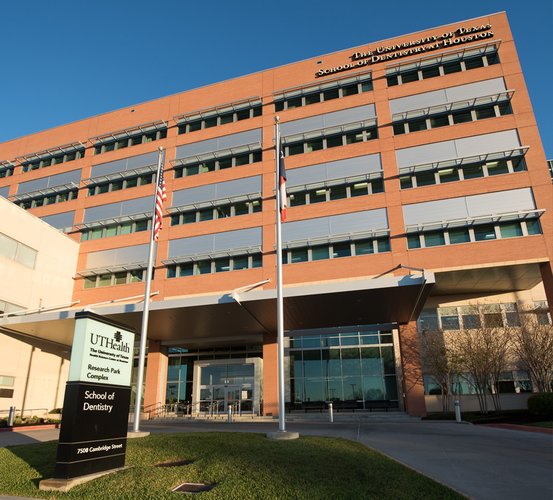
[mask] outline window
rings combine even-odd
[[[314,87],[311,87],[282,94],[275,95],[275,111],[281,111],[341,98],[366,92],[373,90],[372,80],[371,75],[364,75]]]
[[[457,53],[458,60],[449,62],[437,61],[432,62],[423,60],[418,62],[418,67],[413,69],[413,64],[409,64],[409,67],[402,68],[401,66],[393,69],[393,73],[387,75],[387,80],[388,86],[395,86],[421,80],[478,68],[499,63],[499,59],[496,47],[491,51],[486,51],[486,54],[473,55]]]
[[[45,195],[44,194],[32,196],[28,198],[20,199],[14,202],[16,204],[22,208],[27,209],[64,202],[76,199],[78,198],[78,189],[62,189],[53,194]]]
[[[238,255],[229,257],[212,259],[208,258],[204,259],[200,259],[196,261],[176,264],[170,264],[166,265],[167,273],[167,278],[173,278],[198,275],[203,274],[209,274],[247,269],[258,268],[262,266],[262,258],[261,254],[254,254],[250,255]]]
[[[96,155],[137,145],[163,139],[167,137],[167,125],[155,125],[155,130],[146,130],[131,131],[126,133],[124,137],[115,138],[103,138],[94,144],[94,154]]]
[[[128,270],[120,272],[107,272],[102,274],[91,276],[86,276],[84,279],[84,289],[98,288],[101,287],[129,284],[137,282],[142,282],[146,277],[146,269],[135,269],[133,270]],[[152,270],[152,280],[154,278]]]
[[[100,227],[86,228],[81,229],[81,241],[86,241],[121,235],[134,233],[137,232],[147,231],[150,226],[150,219],[146,218],[132,221],[128,221],[112,224],[101,225]]]
[[[307,246],[283,250],[283,263],[288,264],[329,259],[333,259],[345,257],[365,255],[390,251],[389,236],[376,238],[367,238],[351,241],[330,243],[323,245]]]
[[[290,156],[299,154],[308,153],[312,151],[323,149],[327,149],[348,144],[352,144],[358,142],[363,142],[375,139],[378,137],[377,127],[374,125],[351,131],[344,132],[340,135],[334,134],[327,136],[324,135],[324,131],[321,132],[322,137],[306,139],[287,143],[284,146],[284,152],[286,156]]]
[[[301,191],[297,191],[293,188],[289,189],[289,206],[298,206],[323,202],[346,198],[379,193],[383,192],[384,188],[382,178],[375,178],[353,184],[339,184],[314,190],[307,187]]]
[[[231,111],[224,111],[218,110],[206,112],[203,117],[187,117],[177,118],[178,126],[178,134],[183,134],[205,129],[256,117],[262,115],[262,105],[255,103],[247,105],[237,105],[235,110]]]
[[[9,177],[13,175],[15,167],[11,162],[5,161],[0,161],[0,179],[3,178]]]
[[[175,174],[175,178],[179,178],[204,173],[250,164],[262,161],[262,154],[261,150],[259,150],[246,153],[242,153],[199,162],[176,165],[174,169]]]
[[[448,105],[449,111],[445,113],[443,111],[443,106],[436,106],[436,112],[431,109],[424,110],[420,110],[426,112],[424,117],[409,118],[405,117],[405,112],[400,116],[393,117],[393,129],[395,135],[400,135],[408,133],[461,123],[512,114],[512,109],[509,103],[499,103],[474,107],[467,109],[452,111],[450,102]]]
[[[0,256],[10,259],[34,270],[38,253],[38,251],[0,232]]]
[[[238,202],[230,204],[225,204],[220,206],[216,205],[212,207],[188,210],[177,213],[171,214],[171,226],[186,224],[216,219],[250,214],[260,212],[262,208],[261,200],[257,199],[246,202]]]
[[[31,158],[27,159],[22,162],[22,172],[27,172],[46,167],[79,159],[85,157],[85,148],[84,147],[74,148],[64,150],[65,147],[60,148],[60,151],[55,153],[38,153]],[[4,177],[3,176],[0,170],[0,177]]]
[[[460,328],[459,316],[456,307],[444,307],[438,309],[439,314],[442,327],[443,330],[459,330]]]
[[[466,243],[508,238],[537,234],[541,234],[541,229],[538,219],[529,219],[527,220],[505,221],[498,221],[494,223],[474,224],[471,226],[448,228],[444,228],[437,230],[423,230],[407,234],[407,244],[409,249],[415,249],[442,245]]]
[[[128,177],[122,180],[120,179],[89,185],[88,190],[88,196],[93,196],[101,194],[135,187],[149,184],[153,182],[156,173],[148,173]]]

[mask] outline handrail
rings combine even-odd
[[[49,413],[49,409],[47,408],[33,408],[29,409],[25,408],[23,409],[19,409],[15,408],[15,413],[20,412],[20,416],[23,417],[25,412],[31,412],[42,411],[45,413]],[[8,413],[9,415],[10,409],[4,410],[0,409],[0,413]]]

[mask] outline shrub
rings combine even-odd
[[[62,412],[62,408],[55,408],[48,413],[52,414],[61,414]]]
[[[7,427],[7,419],[0,419],[0,428],[4,428]]]
[[[533,395],[528,398],[528,410],[533,414],[542,416],[553,417],[553,393],[539,393]]]

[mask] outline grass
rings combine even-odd
[[[152,499],[177,498],[185,493],[172,493],[171,489],[184,482],[217,483],[212,491],[194,495],[199,498],[250,499],[436,499],[444,500],[465,498],[446,487],[409,469],[358,443],[342,439],[322,437],[305,437],[292,441],[273,441],[260,434],[238,433],[181,433],[177,434],[155,434],[145,438],[128,440],[127,461],[128,469],[73,488],[68,494],[38,491],[39,479],[51,477],[53,473],[57,442],[52,442],[0,448],[0,494],[48,498],[125,499]],[[159,462],[190,460],[191,464],[175,467],[155,467]]]

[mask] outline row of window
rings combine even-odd
[[[289,264],[303,262],[364,255],[386,252],[390,251],[390,241],[389,237],[381,237],[379,238],[370,238],[353,241],[328,243],[320,245],[308,246],[283,250],[283,264]]]
[[[120,285],[135,283],[144,281],[146,277],[146,269],[137,269],[135,270],[130,270],[118,272],[108,273],[92,276],[85,277],[84,282],[84,288],[86,289]]]
[[[175,178],[179,178],[194,175],[216,171],[262,161],[262,154],[261,150],[244,153],[236,154],[189,164],[174,166]]]
[[[89,228],[83,229],[81,232],[81,241],[86,241],[121,235],[138,232],[147,231],[150,227],[150,219],[142,219],[138,220],[121,222],[116,224],[111,224],[99,227]]]
[[[474,242],[541,234],[541,229],[539,221],[536,218],[524,221],[515,221],[480,224],[469,227],[460,227],[441,229],[423,232],[415,234],[408,234],[407,239],[409,249],[425,248],[446,245]]]
[[[145,132],[141,131],[123,138],[104,141],[94,145],[94,154],[96,155],[104,153],[150,142],[166,138],[167,136],[167,128],[161,128],[161,129]]]
[[[191,276],[247,269],[258,268],[262,267],[262,256],[260,252],[252,255],[244,255],[224,257],[213,259],[207,259],[177,264],[167,265],[167,278],[171,278]]]
[[[85,157],[85,149],[83,148],[67,152],[62,152],[58,154],[54,154],[30,161],[26,161],[22,163],[22,171],[25,172],[32,171],[37,169],[55,165],[79,159]]]
[[[395,86],[421,80],[445,75],[496,64],[500,62],[497,52],[480,56],[471,56],[454,61],[442,62],[437,62],[431,65],[427,65],[423,67],[406,69],[400,69],[399,73],[387,76],[387,80],[388,86]]]
[[[465,329],[507,327],[515,327],[520,326],[520,320],[519,311],[516,303],[498,303],[494,304],[472,305],[443,307],[436,309],[426,309],[422,311],[417,322],[418,331],[458,330]],[[546,301],[534,302],[536,318],[539,324],[551,324]]]
[[[248,108],[232,111],[217,114],[212,116],[191,120],[184,123],[179,123],[178,128],[178,134],[182,134],[218,126],[243,120],[262,115],[262,105],[257,105]]]
[[[78,198],[79,189],[66,189],[47,195],[42,195],[19,201],[15,201],[15,204],[25,209],[35,208],[39,207],[73,200]]]
[[[394,135],[398,135],[447,126],[511,114],[512,114],[512,109],[509,102],[505,102],[500,104],[479,106],[472,109],[453,110],[447,113],[443,113],[422,117],[413,118],[395,122],[393,124]]]
[[[527,393],[532,392],[532,383],[529,374],[525,371],[508,371],[506,372],[501,372],[494,388],[495,393]],[[473,395],[477,393],[476,387],[470,374],[466,373],[461,375],[453,377],[451,388],[452,394],[457,395]],[[424,375],[425,395],[441,395],[441,390],[440,385],[433,376]]]
[[[376,125],[369,127],[326,136],[317,137],[289,143],[283,147],[285,156],[290,156],[320,150],[347,145],[360,142],[364,142],[378,138],[378,133]]]
[[[262,208],[261,200],[254,200],[252,201],[247,201],[208,207],[185,211],[171,215],[171,226],[200,222],[217,219],[250,214],[260,212]]]
[[[0,256],[1,256],[19,263],[34,270],[38,251],[0,232]]]
[[[275,99],[275,111],[278,112],[284,110],[300,107],[354,95],[373,90],[372,78],[369,76],[357,82],[353,82],[343,83],[337,82],[336,86],[332,88],[327,88],[318,90],[302,92],[302,95],[296,95],[289,97],[284,97],[280,99]]]
[[[13,175],[15,167],[7,162],[4,165],[0,165],[0,179],[3,178],[9,177]]]
[[[144,185],[150,184],[154,181],[155,173],[148,173],[146,174],[134,176],[123,179],[118,179],[89,186],[88,191],[88,196],[94,196],[108,192],[112,192]]]
[[[485,177],[502,174],[518,172],[526,170],[526,163],[524,157],[517,157],[509,160],[485,161],[459,166],[455,166],[415,172],[405,175],[400,175],[400,181],[401,189],[406,189],[470,179]]]
[[[289,206],[297,206],[317,203],[372,194],[384,192],[383,178],[377,178],[357,183],[339,185],[290,193],[289,196]]]

